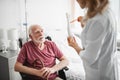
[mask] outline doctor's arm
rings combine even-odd
[[[94,22],[91,22],[88,24],[85,25],[89,26],[89,30],[85,33],[86,37],[85,42],[86,40],[86,44],[85,47],[84,45],[85,49],[83,49],[80,47],[79,46],[76,41],[75,38],[68,37],[68,42],[69,46],[73,47],[81,57],[81,58],[90,64],[91,64],[98,58],[99,54],[100,45],[102,44],[102,39],[104,38],[102,38],[104,35],[104,28],[101,22],[97,21],[92,21]]]
[[[86,42],[85,46],[85,50],[81,51],[79,55],[80,55],[83,60],[90,65],[91,65],[99,59],[100,52],[101,48],[102,42],[104,39],[105,33],[105,29],[103,28],[105,28],[103,24],[101,24],[103,23],[97,20],[95,21],[91,21],[89,25],[88,23],[89,28],[87,32],[85,33],[86,35],[85,34],[86,38],[85,42]]]

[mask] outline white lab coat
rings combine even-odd
[[[101,15],[102,14],[98,14],[93,18],[89,19],[86,23],[85,27],[84,27],[82,32],[81,34],[81,38],[82,44],[85,49],[86,50],[81,51],[80,54],[79,54],[83,61],[83,64],[85,69],[86,77],[85,75],[86,79],[87,80],[117,80],[115,79],[114,62],[114,57],[116,50],[116,30],[115,26],[116,28],[115,22],[111,14],[111,10],[109,9],[106,11]]]

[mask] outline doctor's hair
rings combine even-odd
[[[86,5],[88,6],[86,6],[88,10],[86,15],[88,19],[89,18],[92,18],[93,17],[98,13],[102,14],[106,9],[108,7],[109,1],[107,0],[86,0]]]

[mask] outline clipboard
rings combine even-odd
[[[73,37],[73,36],[71,29],[70,20],[70,16],[67,12],[66,14],[67,24],[67,28],[68,36]]]

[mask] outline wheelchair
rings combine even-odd
[[[65,71],[69,70],[69,68],[68,67],[64,67],[64,68],[58,71],[58,75],[61,79],[66,80],[68,80],[66,78]],[[27,74],[20,72],[19,72],[21,76],[22,80],[30,80],[30,77],[34,75],[31,75]],[[21,48],[23,44],[22,42],[22,38],[20,38],[18,39],[19,43],[19,47]],[[45,37],[45,39],[52,41],[51,37],[50,36],[46,36],[48,37]]]

